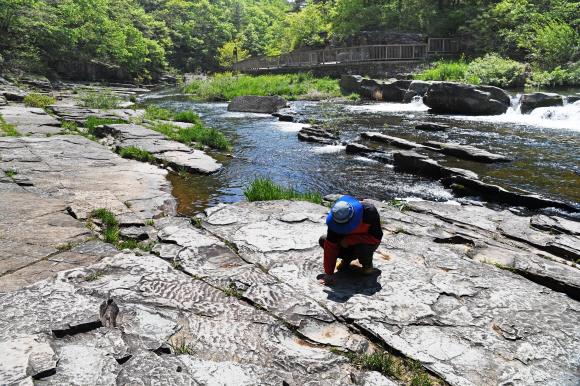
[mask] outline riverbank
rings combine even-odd
[[[214,159],[144,126],[132,124],[103,124],[93,130],[96,141],[77,135],[47,135],[42,130],[62,130],[60,120],[87,121],[87,115],[96,114],[104,118],[113,113],[58,104],[51,117],[40,109],[11,106],[17,130],[29,126],[29,136],[0,137],[0,263],[0,332],[1,383],[40,384],[131,384],[162,381],[177,385],[199,383],[236,385],[267,384],[400,385],[473,385],[521,382],[532,384],[578,384],[578,329],[575,322],[580,298],[580,233],[578,223],[552,215],[523,216],[510,210],[492,210],[477,202],[443,203],[420,201],[402,205],[358,195],[378,206],[385,235],[374,257],[374,272],[364,277],[355,263],[347,272],[338,272],[336,287],[321,286],[316,281],[322,274],[322,254],[317,238],[326,231],[327,206],[298,201],[263,201],[213,205],[194,217],[176,217],[178,185],[168,182],[178,174],[169,174],[185,156],[191,166],[189,180],[197,182],[224,175],[202,175],[221,170]],[[116,152],[133,147],[145,150],[157,160],[124,158]],[[382,375],[363,364],[370,354],[380,359]],[[243,130],[261,131],[256,123],[267,118],[256,113]],[[137,110],[117,110],[115,117],[129,120]],[[200,119],[212,122],[206,111],[200,111]],[[331,203],[339,196],[326,196],[323,204]],[[272,131],[263,131],[272,144]],[[240,120],[242,113],[227,113]],[[296,131],[289,132],[296,144]]]

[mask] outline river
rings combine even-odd
[[[142,95],[139,99],[139,106],[153,105],[180,110],[194,109],[204,123],[222,131],[233,145],[232,157],[227,157],[226,152],[214,151],[208,152],[224,166],[218,173],[208,176],[190,176],[186,179],[173,174],[168,177],[174,185],[174,194],[180,201],[178,211],[186,215],[193,215],[208,207],[223,203],[232,203],[243,199],[242,186],[255,175],[268,175],[277,183],[297,186],[301,189],[319,189],[323,194],[348,193],[360,199],[367,198],[390,200],[397,198],[412,200],[421,199],[457,202],[480,199],[476,197],[457,198],[439,183],[426,178],[394,171],[392,166],[377,161],[371,157],[347,154],[342,145],[324,145],[302,142],[297,139],[297,133],[305,124],[281,122],[277,118],[264,114],[228,112],[226,102],[201,102],[191,100],[173,88]],[[509,155],[515,158],[513,162],[502,164],[485,164],[467,161],[433,152],[425,153],[445,165],[467,169],[477,173],[484,182],[496,184],[510,190],[535,193],[567,202],[580,209],[580,101],[560,107],[539,108],[526,115],[519,113],[519,94],[512,93],[512,109],[505,114],[497,116],[470,116],[431,114],[419,98],[408,104],[371,101],[349,101],[334,103],[332,109],[347,119],[338,123],[342,141],[355,141],[372,146],[377,146],[389,154],[400,149],[370,143],[360,139],[360,132],[375,131],[419,142],[433,140],[471,145],[496,153]],[[327,103],[307,101],[290,102],[290,106],[302,119],[319,118],[330,110]],[[454,127],[446,132],[428,132],[415,130],[414,126],[421,122],[443,123]]]

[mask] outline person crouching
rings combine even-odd
[[[352,261],[357,259],[362,266],[362,274],[369,275],[373,270],[373,253],[378,247],[383,236],[379,214],[374,205],[366,202],[361,202],[350,196],[345,195],[334,204],[326,220],[328,228],[327,234],[320,237],[319,244],[324,250],[324,263],[325,277],[317,281],[322,284],[330,285],[335,281],[334,274],[335,268],[340,271],[347,270]],[[341,259],[337,265],[337,259]]]

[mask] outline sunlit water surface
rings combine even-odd
[[[226,152],[208,152],[224,166],[219,172],[209,176],[190,176],[185,179],[173,174],[168,177],[174,185],[174,195],[180,199],[179,212],[192,215],[219,203],[232,203],[243,199],[242,186],[255,175],[268,175],[277,183],[297,186],[301,189],[316,189],[324,193],[347,193],[359,198],[372,198],[383,200],[398,198],[423,199],[442,201],[461,201],[439,183],[420,177],[394,171],[391,165],[379,162],[371,156],[346,154],[344,144],[325,145],[302,142],[297,139],[297,132],[306,124],[282,122],[268,114],[236,113],[227,111],[227,103],[192,101],[172,88],[142,96],[139,101],[141,105],[155,105],[183,110],[194,109],[205,123],[224,132],[233,145],[232,157],[226,156]],[[485,164],[467,161],[428,151],[424,152],[444,165],[467,169],[477,173],[483,181],[517,191],[532,192],[568,202],[580,208],[580,102],[559,107],[540,108],[524,116],[519,110],[519,95],[513,94],[512,107],[506,114],[495,116],[468,116],[431,114],[419,98],[409,104],[363,101],[338,103],[338,112],[349,118],[340,125],[342,141],[355,141],[384,150],[389,155],[399,149],[367,142],[360,138],[360,132],[376,131],[419,142],[432,140],[472,145],[496,153],[509,155],[515,158],[514,162],[503,164]],[[326,107],[319,102],[290,102],[290,106],[302,119],[319,118]],[[444,132],[428,132],[415,130],[414,126],[421,122],[435,122],[454,126],[451,130]]]

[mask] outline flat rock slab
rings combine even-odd
[[[423,123],[415,126],[415,129],[419,130],[430,131],[447,131],[450,127],[446,125],[434,123]]]
[[[425,155],[419,154],[412,151],[401,151],[393,153],[393,165],[397,168],[401,170],[415,174],[425,175],[435,179],[447,178],[458,175],[467,178],[476,179],[479,177],[474,173],[464,169],[456,168],[452,168],[440,165],[438,162]]]
[[[0,113],[7,124],[16,125],[16,130],[23,135],[27,134],[44,136],[46,134],[53,134],[62,130],[61,126],[61,122],[52,117],[43,110],[39,108],[17,107],[10,106],[6,107],[0,107]]]
[[[81,107],[76,105],[49,105],[45,107],[57,116],[62,120],[70,122],[75,122],[80,125],[84,125],[89,117],[94,117],[103,119],[122,120],[127,121],[127,117],[121,117],[105,110]]]
[[[388,144],[388,145],[400,148],[406,149],[410,149],[423,148],[424,146],[415,142],[383,134],[375,132],[364,132],[360,135],[364,138],[369,140]]]
[[[93,266],[70,270],[26,288],[0,294],[0,347],[14,347],[19,340],[37,341],[28,352],[46,353],[35,357],[37,365],[27,373],[23,373],[24,358],[0,373],[0,383],[17,377],[30,380],[36,369],[55,369],[42,376],[44,384],[96,384],[136,384],[151,385],[169,382],[173,385],[215,384],[232,386],[262,384],[276,386],[283,384],[295,386],[308,384],[345,386],[351,384],[347,379],[347,359],[329,352],[325,347],[317,347],[295,336],[283,322],[264,312],[176,269],[158,257],[148,254],[141,256],[123,253],[105,259]],[[160,347],[168,347],[167,341],[177,347],[190,347],[189,355],[154,354]]]
[[[435,141],[427,141],[422,143],[422,145],[447,155],[455,156],[455,157],[463,159],[487,163],[511,162],[512,158],[503,155],[491,153],[487,151],[471,146],[454,143],[443,143]]]
[[[234,97],[228,105],[228,111],[261,113],[266,113],[270,114],[288,106],[288,102],[281,96],[253,96],[248,95],[244,96],[240,96]]]
[[[241,258],[262,266],[289,286],[317,300],[336,316],[351,321],[356,326],[381,339],[396,350],[421,361],[430,370],[443,377],[451,385],[545,384],[576,385],[580,380],[577,369],[580,351],[580,327],[577,322],[580,306],[578,302],[519,276],[490,265],[476,262],[452,245],[433,242],[427,238],[401,233],[385,236],[374,258],[375,269],[371,275],[362,276],[358,267],[352,266],[349,271],[336,273],[337,283],[334,287],[321,286],[316,281],[322,273],[322,250],[318,245],[318,236],[326,231],[324,219],[328,209],[313,204],[278,201],[255,203],[240,202],[231,206],[221,206],[208,210],[204,226],[222,238],[237,246]],[[319,219],[312,218],[308,224],[280,222],[278,217],[287,212],[296,212],[319,215]],[[464,221],[473,223],[473,213],[466,211]],[[424,219],[437,225],[437,218]]]
[[[363,153],[380,152],[380,150],[356,143],[349,143],[346,145],[346,149],[345,149],[347,153]]]
[[[149,219],[164,212],[171,214],[175,207],[175,201],[169,192],[170,184],[165,178],[167,171],[145,163],[123,159],[105,147],[81,136],[69,135],[60,135],[47,138],[21,137],[17,138],[0,138],[0,156],[3,160],[1,168],[17,171],[19,176],[25,176],[33,183],[34,187],[20,187],[15,184],[1,183],[0,188],[5,185],[23,189],[35,189],[37,194],[58,198],[71,207],[71,211],[79,218],[85,219],[92,210],[100,208],[107,208],[117,215],[134,213],[142,219]],[[126,208],[125,202],[132,204],[131,209]]]
[[[176,170],[184,170],[190,173],[194,173],[209,174],[217,172],[222,166],[217,161],[200,150],[195,150],[181,143],[164,139],[166,135],[139,125],[125,124],[100,125],[95,128],[95,135],[98,137],[104,137],[108,135],[121,139],[122,141],[117,147],[120,149],[124,148],[135,147],[149,152],[154,155],[158,163],[167,164]]]

